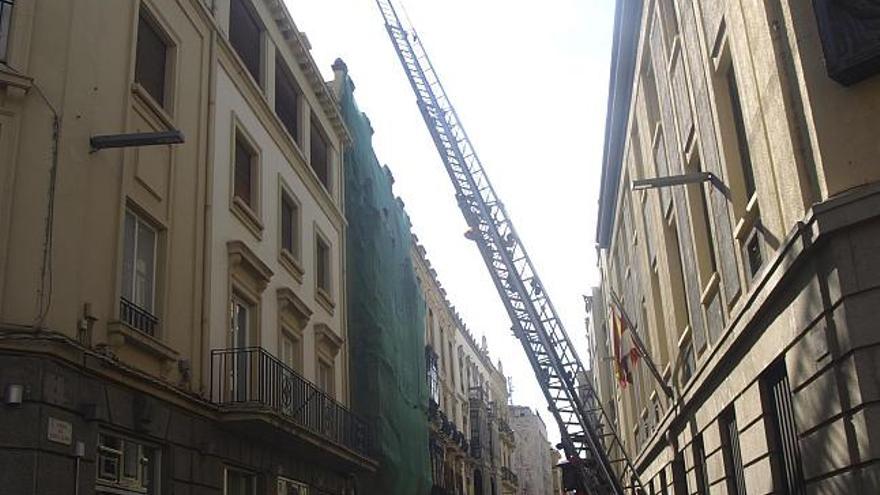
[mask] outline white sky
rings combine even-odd
[[[582,297],[598,279],[594,244],[614,9],[613,0],[406,0],[406,9],[425,46],[497,192],[502,199],[582,359],[587,355]],[[312,54],[327,80],[332,79],[331,63],[339,56],[346,62],[356,86],[355,96],[361,109],[367,113],[375,130],[374,143],[380,162],[387,163],[395,175],[394,191],[404,200],[414,228],[453,304],[477,338],[486,334],[493,361],[502,360],[505,373],[513,378],[513,403],[538,408],[554,444],[560,436],[519,342],[511,335],[509,320],[475,245],[463,237],[466,226],[455,202],[453,188],[415,104],[415,99],[386,32],[374,0],[285,0],[299,29],[306,33],[313,47]]]

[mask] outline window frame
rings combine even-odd
[[[230,495],[229,478],[230,471],[243,476],[243,478],[247,478],[250,486],[248,495],[256,495],[258,492],[258,474],[245,469],[227,465],[224,468],[224,472],[223,495]]]
[[[284,364],[302,376],[304,369],[304,360],[305,356],[302,332],[296,331],[292,326],[285,323],[280,323],[279,340],[279,358]],[[285,346],[286,342],[290,342],[293,355],[293,362],[291,363],[285,359]]]
[[[316,355],[315,385],[324,393],[329,397],[335,399],[336,395],[336,385],[335,381],[336,377],[335,368],[335,360],[319,352]],[[321,371],[325,371],[328,373],[329,381],[327,384],[322,383],[324,376]]]
[[[332,245],[326,236],[322,232],[315,224],[313,245],[314,253],[314,286],[316,297],[328,310],[332,312],[334,304],[333,292],[335,288],[333,281],[334,275],[333,249]],[[324,245],[326,256],[323,258],[326,263],[326,287],[321,285],[322,274],[321,273],[322,259],[320,245]]]
[[[310,116],[309,135],[309,166],[317,179],[331,197],[333,196],[335,187],[333,187],[335,176],[333,163],[334,159],[334,150],[328,134],[320,123],[317,115],[312,111]],[[315,166],[315,144],[314,144],[316,136],[323,144],[325,160],[325,176],[322,180],[322,176]]]
[[[13,31],[13,18],[15,10],[15,0],[0,0],[0,64],[5,64],[9,63],[9,57]]]
[[[303,141],[303,135],[304,125],[302,111],[305,97],[299,83],[282,55],[276,50],[275,58],[274,91],[273,111],[278,118],[286,132],[291,137],[295,147],[300,148]],[[293,125],[294,129],[291,130],[286,119],[279,110],[279,82],[283,84],[285,82],[289,85],[289,89],[293,96]]]
[[[167,25],[160,20],[147,5],[142,3],[138,12],[138,22],[135,37],[135,54],[133,80],[141,95],[147,98],[151,104],[165,112],[171,113],[174,103],[174,84],[176,68],[177,43]],[[165,50],[163,61],[162,88],[161,98],[156,96],[138,77],[138,65],[141,34],[141,20],[145,23],[164,46]]]
[[[734,406],[732,404],[719,414],[718,422],[720,433],[720,450],[722,453],[725,478],[724,478],[727,489],[727,493],[731,495],[747,495],[743,469],[743,464],[739,442],[739,430]],[[731,429],[735,430],[736,436],[731,435]]]
[[[303,231],[302,226],[302,203],[279,173],[278,212],[278,249],[280,262],[296,281],[301,283],[304,273],[302,262]],[[290,250],[285,244],[284,233],[285,223],[284,214],[285,202],[289,202],[292,207],[291,243]]]
[[[160,229],[154,226],[153,222],[136,210],[128,206],[124,210],[123,221],[122,262],[122,269],[120,285],[120,298],[124,299],[141,310],[157,318],[158,283],[157,279],[159,260],[159,243]],[[135,265],[138,258],[139,238],[138,234],[141,230],[142,226],[151,231],[153,235],[152,250],[152,272],[149,277],[151,286],[149,307],[138,303],[135,299],[136,270]],[[128,252],[125,240],[126,225],[130,216],[134,221],[134,235],[132,241],[132,249],[133,247],[130,279],[131,287],[129,288],[131,297],[126,297],[125,291],[126,269],[126,260]]]
[[[244,67],[248,77],[254,82],[261,92],[265,90],[264,86],[266,79],[266,46],[267,30],[266,26],[251,0],[230,0],[229,5],[229,17],[227,38],[234,54]],[[237,43],[233,40],[234,22],[233,7],[236,3],[241,5],[242,10],[245,14],[255,25],[257,29],[259,38],[257,41],[258,47],[258,51],[256,63],[258,67],[251,67],[245,55],[241,52]]]
[[[126,435],[103,429],[98,432],[96,443],[95,489],[97,493],[115,493],[132,491],[149,495],[158,495],[161,490],[161,473],[162,450],[158,445]],[[126,476],[126,455],[128,451],[128,444],[133,444],[137,450],[136,473],[134,477]],[[101,476],[103,460],[109,456],[117,456],[114,480]],[[103,438],[113,438],[119,442],[117,448],[107,446],[104,442]]]
[[[264,227],[261,219],[262,209],[262,151],[253,137],[234,114],[230,140],[229,185],[229,193],[230,208],[234,214],[251,232],[257,240],[261,240]],[[250,193],[251,197],[249,202],[236,193],[237,159],[238,144],[243,143],[250,152]]]

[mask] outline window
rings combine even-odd
[[[277,488],[278,486],[277,495],[309,495],[308,487],[306,484],[285,478],[279,477],[277,481]]]
[[[330,163],[329,148],[326,137],[321,129],[320,125],[314,117],[311,120],[310,145],[310,161],[311,167],[328,192],[332,192],[330,174],[331,176]]]
[[[429,344],[425,350],[428,389],[430,398],[439,405],[439,382],[438,357]]]
[[[743,116],[743,111],[741,103],[735,72],[732,65],[727,69],[726,76],[726,82],[731,108],[739,158],[739,162],[742,171],[746,196],[746,202],[754,194],[756,189],[753,168]]]
[[[695,354],[691,339],[689,337],[683,344],[680,350],[683,354],[681,365],[681,387],[685,386],[693,375],[696,367]]]
[[[275,63],[275,112],[290,135],[293,140],[298,143],[300,142],[299,129],[299,91],[297,87],[293,76],[284,61],[280,56],[276,56]]]
[[[295,258],[299,258],[299,206],[291,196],[287,192],[282,192],[281,201],[281,248],[285,250]]]
[[[702,285],[701,292],[707,285],[712,275],[717,269],[712,230],[706,194],[706,187],[714,187],[710,184],[696,183],[686,186],[690,216],[692,221],[696,246],[698,274]],[[697,156],[692,163],[687,166],[687,173],[702,173],[700,160]]]
[[[248,4],[250,0],[231,0],[230,5],[229,34],[229,40],[234,49],[242,60],[247,70],[259,85],[261,81],[262,35],[263,27],[253,10],[252,6]]]
[[[237,295],[234,295],[231,304],[231,329],[232,347],[239,348],[247,348],[250,344],[252,328],[253,306]]]
[[[234,197],[239,199],[252,210],[255,209],[256,198],[257,194],[256,189],[256,171],[257,153],[244,136],[240,132],[236,132],[235,138],[234,155],[234,184],[233,189]]]
[[[660,487],[660,493],[663,495],[667,495],[668,491],[667,485],[667,478],[665,469],[664,469],[660,471],[659,479]]]
[[[282,330],[280,356],[283,363],[290,368],[301,373],[303,368],[302,363],[303,359],[302,344],[301,339],[286,330]]]
[[[135,80],[159,105],[164,107],[166,103],[166,67],[168,47],[164,37],[161,33],[154,20],[145,12],[141,11],[139,17],[137,40],[135,70]]]
[[[758,274],[763,263],[763,258],[761,250],[761,246],[759,230],[755,228],[746,241],[744,246],[745,252],[745,256],[748,268],[749,279],[751,279]]]
[[[225,488],[224,495],[256,495],[256,475],[235,469],[230,468],[226,468],[225,473]]]
[[[131,494],[145,494],[149,495],[157,493],[157,486],[159,463],[159,451],[155,448],[131,439],[107,433],[99,433],[97,449],[97,492],[110,491],[114,493]]]
[[[5,63],[7,60],[10,34],[11,30],[11,23],[14,0],[0,0],[0,62]]]
[[[331,270],[330,249],[326,241],[323,240],[320,235],[316,235],[316,278],[317,288],[324,291],[325,295],[329,296],[331,288]]]
[[[120,318],[130,326],[153,336],[158,320],[154,315],[155,307],[155,285],[157,242],[157,233],[155,229],[130,210],[126,210],[124,224],[123,263]]]
[[[765,408],[768,412],[765,420],[769,423],[768,428],[771,441],[771,461],[775,474],[774,478],[779,480],[783,486],[777,488],[779,492],[795,495],[801,495],[806,493],[799,443],[798,429],[795,420],[793,409],[791,389],[784,360],[780,359],[769,368],[762,379],[765,399],[769,404]]]
[[[739,442],[739,435],[735,413],[732,405],[719,416],[719,424],[721,436],[721,449],[723,457],[724,467],[726,479],[727,493],[733,495],[747,495],[745,484],[744,474]]]
[[[696,483],[696,493],[700,495],[705,495],[709,493],[708,490],[709,485],[705,450],[703,442],[702,435],[697,435],[694,439],[692,445],[694,464],[694,475]]]
[[[319,358],[318,360],[317,381],[318,387],[327,394],[332,397],[334,396],[335,382],[335,376],[332,363],[331,363]]]
[[[673,491],[674,495],[688,495],[686,475],[683,452],[681,451],[677,451],[671,464],[673,479]]]

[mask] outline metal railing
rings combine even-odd
[[[7,52],[9,44],[9,36],[11,32],[11,28],[12,12],[14,4],[14,0],[0,0],[0,62],[5,63],[7,60]]]
[[[518,476],[511,470],[505,466],[501,467],[502,480],[510,483],[518,486]]]
[[[225,406],[256,407],[265,408],[280,414],[306,430],[365,456],[370,456],[372,449],[371,433],[367,424],[348,409],[265,350],[258,347],[211,350],[211,401]]]
[[[159,319],[147,310],[122,297],[120,300],[120,320],[129,326],[151,336],[155,336],[155,330],[159,323]]]

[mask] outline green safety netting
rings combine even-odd
[[[426,412],[427,398],[424,357],[424,334],[425,303],[418,286],[410,255],[411,236],[410,223],[401,203],[393,194],[391,172],[379,164],[371,144],[373,130],[367,117],[358,108],[353,95],[354,87],[346,71],[339,98],[343,117],[354,141],[345,154],[345,207],[348,224],[347,237],[347,259],[348,329],[351,357],[351,393],[353,409],[374,425],[375,456],[380,463],[377,473],[359,478],[360,493],[375,494],[421,495],[429,492],[431,479]]]

